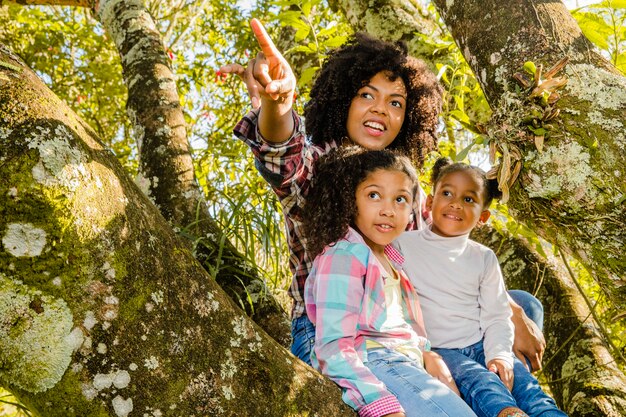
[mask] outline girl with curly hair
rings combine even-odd
[[[311,357],[312,366],[330,378],[342,388],[344,401],[358,412],[359,416],[451,416],[458,417],[475,415],[458,395],[457,388],[440,356],[430,350],[415,290],[402,270],[402,265],[385,256],[385,248],[405,230],[412,214],[413,200],[418,188],[417,177],[409,159],[390,150],[370,151],[352,146],[333,151],[318,161],[317,174],[303,210],[304,228],[310,254],[315,257],[305,288],[306,313],[315,326],[315,342]]]
[[[292,317],[292,353],[308,363],[315,330],[306,315],[304,300],[304,285],[310,270],[313,258],[307,249],[307,242],[302,230],[302,208],[308,196],[312,179],[316,176],[315,161],[333,149],[347,145],[357,145],[371,150],[394,149],[409,156],[420,169],[427,153],[436,148],[438,117],[442,104],[442,91],[435,76],[422,61],[409,56],[405,44],[380,41],[365,34],[357,34],[344,45],[331,53],[318,74],[305,107],[304,120],[292,109],[296,79],[289,65],[272,41],[259,21],[253,18],[251,25],[262,51],[245,68],[237,63],[221,67],[220,72],[237,74],[244,80],[251,98],[253,109],[234,128],[235,135],[250,147],[255,157],[255,164],[262,177],[268,182],[280,200],[285,220],[287,241],[290,253],[290,268],[293,275],[288,294],[293,298]],[[414,217],[411,228],[424,228],[429,215],[424,206],[425,194],[420,188],[413,206],[419,214]],[[533,335],[527,331],[524,340]]]
[[[426,328],[434,350],[444,358],[464,399],[480,417],[566,417],[565,413],[558,409],[553,399],[544,393],[538,382],[512,351],[514,329],[510,318],[512,313],[497,257],[492,250],[470,239],[469,234],[478,225],[484,224],[490,217],[489,206],[494,198],[500,198],[497,180],[488,180],[484,171],[476,166],[452,162],[445,157],[437,161],[432,172],[432,195],[428,195],[426,204],[432,214],[431,228],[403,233],[393,244],[403,253],[410,253],[404,264],[406,273],[420,298]]]

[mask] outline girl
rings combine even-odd
[[[306,249],[307,243],[302,231],[302,209],[315,174],[314,162],[330,150],[348,144],[356,144],[368,149],[394,148],[411,157],[418,167],[422,166],[426,154],[436,148],[438,116],[442,104],[441,89],[434,75],[423,62],[407,55],[406,45],[388,43],[360,34],[332,53],[323,65],[310,93],[310,100],[305,106],[306,138],[302,119],[292,109],[296,81],[290,66],[276,48],[259,21],[253,18],[251,26],[262,50],[246,67],[236,64],[225,65],[219,70],[225,73],[235,73],[245,80],[254,108],[235,127],[234,134],[250,147],[255,157],[255,164],[261,175],[271,186],[280,200],[285,220],[287,241],[290,253],[290,268],[293,275],[289,293],[293,300],[292,317],[292,353],[308,364],[315,330],[306,315],[304,303],[304,287],[313,259]],[[520,308],[515,316],[522,352],[539,366],[543,348],[543,339]],[[420,214],[414,217],[411,228],[423,228],[428,214],[424,209],[425,193],[419,188],[415,204]]]
[[[315,343],[311,358],[313,366],[342,387],[344,401],[358,412],[359,416],[375,417],[382,416],[447,416],[462,417],[475,415],[454,391],[458,391],[439,355],[430,351],[421,316],[420,306],[413,288],[398,263],[392,262],[385,254],[385,248],[405,230],[412,212],[412,205],[418,184],[416,174],[408,159],[387,150],[369,151],[354,147],[341,149],[318,161],[317,174],[304,208],[304,229],[309,251],[315,258],[305,289],[306,313],[315,326]]]
[[[469,239],[469,234],[476,225],[485,223],[490,215],[489,206],[493,198],[499,197],[496,180],[487,180],[484,172],[479,168],[459,163],[451,164],[445,159],[439,159],[435,165],[432,175],[433,190],[425,202],[433,217],[430,229],[405,233],[395,243],[401,252],[412,255],[405,261],[405,270],[420,297],[426,327],[434,350],[441,355],[448,366],[463,397],[479,417],[527,416],[561,417],[566,415],[557,408],[553,400],[542,391],[537,381],[512,353],[514,328],[510,320],[511,311],[497,258],[493,251]]]

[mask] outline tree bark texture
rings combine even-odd
[[[0,47],[0,203],[0,382],[39,416],[273,416],[337,416],[354,414],[342,403],[337,387],[297,360],[245,316],[208,275],[159,212],[126,174],[111,152],[104,148],[93,131],[48,89],[17,57]]]
[[[546,261],[522,239],[503,234],[488,226],[474,230],[472,238],[494,249],[497,253],[508,288],[526,288],[538,297],[544,307],[544,332],[547,344],[541,373],[557,403],[569,416],[604,416],[617,417],[626,415],[626,375],[620,371],[600,332],[598,325],[594,320],[587,305],[560,260],[554,259]]]
[[[196,179],[184,118],[176,85],[176,79],[155,23],[142,2],[138,0],[104,0],[99,2],[96,12],[98,17],[114,41],[120,54],[124,79],[128,89],[127,112],[134,126],[134,131],[139,153],[141,177],[150,185],[147,192],[167,220],[178,228],[185,228],[185,234],[195,242],[194,254],[202,262],[211,265],[216,280],[239,305],[273,337],[284,346],[290,346],[290,325],[287,316],[280,305],[265,287],[265,283],[229,241],[221,238],[222,232],[208,214],[206,203]]]
[[[98,0],[0,0],[0,6],[7,4],[34,5],[66,6],[73,6],[90,8],[94,8]]]
[[[434,51],[433,44],[422,40],[437,30],[437,26],[432,18],[425,9],[424,1],[416,0],[385,0],[374,3],[365,1],[339,0],[329,0],[332,9],[342,11],[350,24],[357,31],[363,31],[381,39],[389,41],[396,41],[401,40],[407,43],[413,56],[418,57],[430,62]]]
[[[622,313],[626,307],[626,254],[623,249],[626,238],[625,184],[623,177],[626,172],[626,79],[593,49],[564,5],[557,1],[535,0],[516,0],[504,3],[495,0],[475,1],[436,0],[435,3],[463,54],[473,70],[494,112],[494,118],[487,134],[493,142],[503,146],[517,145],[521,151],[521,176],[511,190],[510,209],[515,217],[525,222],[540,235],[563,248],[584,264],[609,298],[615,303],[616,314]],[[544,127],[549,131],[542,149],[535,142],[522,121],[531,115],[532,106],[527,98],[516,91],[513,77],[528,60],[547,69],[566,56],[570,60],[563,70],[569,81],[560,92],[562,99],[556,104],[561,114]]]

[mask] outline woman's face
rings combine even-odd
[[[366,85],[359,89],[356,95],[352,100],[349,109],[347,121],[347,133],[351,142],[371,150],[380,150],[385,148],[394,141],[401,129],[405,118],[407,95],[406,88],[402,79],[398,77],[395,81],[390,81],[386,72],[380,72],[373,76]]]

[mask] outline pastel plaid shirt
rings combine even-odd
[[[335,141],[323,147],[311,144],[306,138],[303,121],[300,116],[293,112],[294,130],[291,137],[284,142],[277,144],[267,142],[258,131],[258,110],[252,110],[241,119],[234,129],[234,135],[250,147],[255,158],[255,165],[260,174],[270,185],[279,199],[285,220],[287,243],[290,251],[289,266],[293,275],[288,294],[293,298],[292,320],[305,314],[304,293],[304,286],[313,262],[305,248],[306,242],[304,235],[301,215],[306,197],[310,189],[314,166],[316,160],[338,146]],[[425,195],[420,186],[417,206],[422,208],[422,216],[418,216],[418,221],[411,224],[407,229],[422,228],[429,214],[425,209]],[[391,259],[395,258],[395,250],[389,245],[387,254]]]
[[[392,262],[399,273],[403,311],[406,325],[389,328],[385,326],[387,315],[384,286],[386,272],[359,233],[351,228],[343,239],[328,247],[314,261],[310,275],[305,286],[306,313],[315,326],[315,343],[311,357],[312,366],[330,378],[342,388],[344,401],[358,412],[360,416],[376,417],[395,412],[404,412],[398,400],[364,364],[367,360],[367,341],[386,348],[400,350],[406,346],[417,347],[423,351],[428,346],[417,293],[402,270],[402,265]]]

